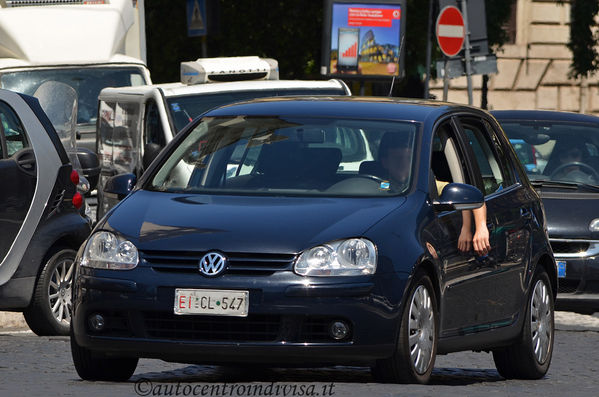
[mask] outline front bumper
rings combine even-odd
[[[241,363],[245,362],[284,365],[368,364],[377,359],[391,356],[394,349],[403,290],[407,282],[394,275],[339,280],[307,279],[287,271],[277,272],[267,276],[242,276],[236,275],[208,278],[199,275],[165,273],[142,267],[129,271],[108,271],[83,268],[75,281],[73,331],[78,344],[89,349],[118,356],[157,358],[169,361],[209,364]],[[236,317],[174,314],[175,288],[205,288],[249,291],[249,313],[247,317]],[[329,333],[330,326],[333,321],[343,321],[350,325],[350,333],[345,339],[335,340]],[[105,328],[100,332],[92,330],[88,317],[97,313],[105,317]]]

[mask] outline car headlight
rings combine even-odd
[[[134,269],[138,263],[138,251],[134,244],[127,240],[121,238],[110,232],[104,231],[96,233],[90,237],[86,244],[81,261],[81,266],[103,269],[122,270]]]
[[[599,231],[599,218],[596,218],[592,220],[589,225],[589,229],[591,232],[595,232]]]
[[[314,247],[303,252],[298,259],[295,265],[295,272],[300,275],[307,276],[347,276],[368,275],[372,274],[376,271],[377,257],[376,247],[371,241],[361,238],[353,238],[351,239],[341,240]]]

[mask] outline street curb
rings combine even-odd
[[[28,330],[29,328],[26,323],[22,313],[18,312],[10,312],[0,311],[0,331],[15,330]]]

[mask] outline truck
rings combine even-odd
[[[32,96],[41,84],[47,81],[63,82],[74,88],[78,96],[77,129],[77,145],[95,152],[95,141],[98,95],[101,89],[110,86],[130,86],[151,84],[150,74],[145,62],[145,27],[142,0],[0,0],[0,87]]]
[[[203,58],[188,62],[181,62],[180,82],[149,85],[104,88],[98,96],[97,151],[101,169],[97,191],[97,220],[101,219],[121,198],[104,191],[105,182],[115,175],[129,173],[138,178],[167,143],[192,120],[212,108],[235,102],[261,97],[300,95],[351,95],[351,91],[342,80],[279,80],[278,62],[274,59],[254,56]]]

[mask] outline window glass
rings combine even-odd
[[[599,125],[569,121],[549,121],[533,119],[527,120],[499,120],[501,125],[528,175],[530,180],[549,180],[573,183],[581,183],[599,185]]]
[[[298,88],[294,89],[266,89],[242,91],[241,90],[214,94],[205,93],[176,97],[171,97],[167,99],[168,106],[177,131],[179,131],[195,118],[205,112],[216,107],[235,102],[256,98],[282,96],[305,95],[346,95],[345,91],[341,88],[337,89],[329,88]]]
[[[100,138],[98,146],[98,150],[102,163],[102,167],[113,167],[117,173],[123,173],[132,172],[136,169],[139,150],[138,144],[139,138],[140,106],[136,103],[122,103],[106,102],[102,101],[100,104],[100,121],[99,130]]]
[[[77,93],[78,101],[77,124],[95,124],[97,119],[98,105],[98,96],[101,90],[106,87],[119,87],[144,84],[144,79],[140,69],[136,67],[85,67],[83,68],[30,70],[2,74],[0,81],[0,87],[29,95],[33,95],[39,86],[46,81],[57,81],[70,85]]]
[[[149,189],[163,191],[188,191],[201,193],[224,194],[365,196],[386,196],[406,193],[412,181],[414,141],[419,125],[411,122],[363,121],[332,119],[308,119],[296,117],[245,117],[206,118],[185,138],[150,180]],[[379,162],[373,160],[369,150],[370,140],[380,140],[384,159]]]
[[[487,138],[488,134],[486,128],[480,121],[471,119],[466,119],[461,122],[468,142],[474,153],[482,177],[483,185],[483,190],[485,195],[491,194],[505,187],[505,179],[501,171],[501,167],[497,157],[492,148],[491,144]]]
[[[160,147],[164,147],[166,144],[163,130],[161,121],[159,115],[158,108],[155,102],[152,100],[147,103],[146,108],[145,120],[144,137],[144,144],[146,145],[152,143],[159,145]]]
[[[504,147],[498,137],[496,132],[488,122],[484,121],[484,124],[493,144],[494,151],[497,155],[499,163],[504,180],[504,187],[510,186],[516,183],[515,172],[513,168],[510,164],[510,157],[508,153],[504,150]]]
[[[12,109],[6,104],[0,101],[0,121],[2,124],[2,129],[6,143],[6,157],[10,157],[19,151],[29,146],[28,140],[20,121]]]

